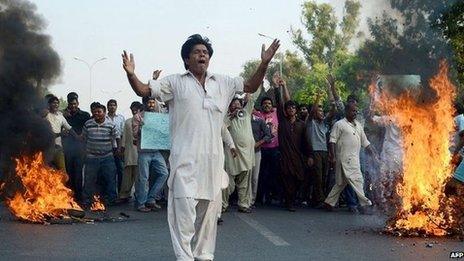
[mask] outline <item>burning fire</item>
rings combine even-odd
[[[100,196],[96,195],[94,195],[93,198],[93,202],[90,209],[92,210],[90,211],[105,211],[105,209],[106,209],[104,205],[101,201]]]
[[[430,86],[436,93],[436,99],[430,102],[418,101],[417,96],[410,92],[404,93],[399,96],[395,96],[387,92],[374,94],[374,84],[370,89],[375,107],[383,113],[392,117],[401,131],[403,139],[403,178],[396,188],[402,202],[396,214],[387,226],[388,231],[403,231],[410,235],[419,234],[439,236],[446,235],[448,230],[452,228],[453,218],[444,191],[445,184],[453,171],[450,163],[451,157],[449,150],[450,135],[454,132],[454,114],[453,101],[455,97],[455,88],[448,78],[448,66],[443,63],[438,74],[430,80]]]
[[[26,156],[16,159],[16,174],[20,179],[23,186],[24,190],[16,193],[13,198],[6,201],[8,207],[15,216],[21,219],[41,223],[51,218],[60,218],[68,216],[68,209],[82,210],[74,200],[72,191],[64,185],[67,180],[66,174],[60,171],[48,167],[44,162],[42,153],[38,153],[32,157]]]

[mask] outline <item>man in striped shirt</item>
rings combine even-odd
[[[83,203],[88,207],[92,202],[93,196],[97,194],[97,178],[101,180],[104,185],[102,189],[106,203],[111,204],[117,199],[117,193],[116,168],[113,155],[113,142],[115,139],[120,148],[120,144],[115,125],[106,118],[106,106],[99,104],[93,104],[92,115],[94,117],[86,122],[83,129],[83,137],[86,143],[86,153],[84,179],[83,198]]]

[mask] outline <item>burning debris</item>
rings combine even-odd
[[[8,207],[15,216],[21,219],[35,222],[42,223],[51,218],[59,218],[69,216],[68,210],[82,211],[79,205],[74,201],[72,191],[64,185],[67,179],[66,174],[62,172],[49,167],[45,163],[42,153],[38,153],[32,157],[25,156],[16,160],[16,175],[20,178],[21,183],[24,187],[24,191],[18,191],[12,199],[7,199],[6,203]]]
[[[94,195],[93,200],[93,202],[90,208],[92,212],[93,211],[105,211],[106,209],[104,205],[101,200],[100,196],[96,195]]]
[[[397,236],[441,236],[460,233],[457,214],[453,206],[453,202],[445,194],[445,186],[451,175],[453,170],[449,148],[450,137],[454,130],[453,118],[454,112],[453,102],[455,97],[455,88],[448,78],[448,67],[443,63],[438,74],[429,81],[433,95],[427,94],[422,90],[420,94],[410,91],[399,94],[393,94],[387,91],[378,92],[374,85],[370,88],[375,108],[384,114],[392,117],[395,123],[400,129],[403,141],[403,160],[402,177],[396,185],[396,192],[400,199],[400,203],[397,207],[396,212],[387,223],[386,230]]]

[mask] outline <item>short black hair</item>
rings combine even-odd
[[[347,110],[352,106],[356,105],[359,103],[355,100],[348,100],[345,104],[345,111],[349,111]]]
[[[135,108],[140,110],[142,108],[142,104],[138,101],[135,101],[131,103],[130,107],[131,109]]]
[[[153,100],[157,101],[156,100],[154,97],[150,96],[145,96],[142,98],[142,102],[145,106],[147,104],[149,100]]]
[[[48,101],[49,99],[55,96],[56,95],[50,94],[46,94],[44,97],[45,101],[49,102]]]
[[[106,106],[105,106],[102,104],[98,102],[95,102],[91,104],[91,110],[100,109],[102,109],[105,113],[106,111]]]
[[[48,104],[50,104],[56,101],[58,101],[59,103],[59,101],[58,97],[57,97],[53,95],[52,96],[48,98]]]
[[[213,49],[211,44],[208,38],[204,37],[199,34],[196,34],[189,36],[185,43],[182,45],[181,52],[181,56],[184,63],[184,66],[187,71],[189,69],[187,64],[186,64],[185,60],[188,59],[191,52],[195,45],[202,44],[203,46],[204,44],[207,49],[210,57],[212,57],[213,53]]]
[[[101,104],[98,102],[92,102],[90,105],[90,109],[92,110],[100,106]]]
[[[110,103],[115,103],[113,104],[117,105],[117,101],[114,99],[110,99],[109,101],[108,99],[107,105],[108,107]]]
[[[290,100],[286,102],[285,101],[284,108],[286,110],[290,107],[294,106],[295,108],[297,107],[297,103],[291,100]]]
[[[240,106],[243,106],[243,100],[237,97],[235,97],[231,100],[230,104],[231,104],[235,101],[240,101],[238,102],[242,105]]]
[[[347,103],[352,102],[352,101],[359,102],[358,98],[354,94],[350,94],[347,98]]]
[[[264,96],[261,100],[260,105],[262,106],[264,102],[264,101],[268,100],[272,102],[270,103],[273,104],[273,102],[271,98],[267,96]]]
[[[74,100],[78,100],[78,94],[75,92],[71,92],[67,94],[67,101],[68,103]]]

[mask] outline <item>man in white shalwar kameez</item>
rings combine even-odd
[[[362,125],[356,120],[357,110],[357,106],[356,102],[351,102],[345,107],[346,117],[336,122],[331,130],[329,144],[329,160],[335,163],[335,184],[327,197],[325,201],[327,209],[332,209],[338,201],[340,195],[344,188],[348,185],[352,187],[358,198],[361,207],[372,205],[371,201],[365,196],[363,187],[364,181],[361,171],[360,162],[360,152],[361,146],[365,148],[372,154],[374,153],[364,132]]]
[[[254,93],[262,82],[268,65],[279,46],[279,41],[275,40],[266,51],[263,45],[261,56],[261,63],[253,76],[245,84],[242,78],[235,78],[211,73],[207,70],[213,50],[208,39],[198,35],[191,35],[182,46],[181,53],[186,73],[170,75],[160,80],[152,80],[147,84],[142,83],[134,74],[135,63],[132,54],[123,53],[123,67],[126,71],[129,82],[138,96],[154,96],[167,104],[169,108],[171,139],[172,144],[170,158],[171,172],[168,182],[169,191],[168,202],[168,220],[173,247],[177,260],[213,260],[216,240],[217,220],[218,209],[221,205],[221,182],[224,174],[224,155],[221,134],[221,129],[227,108],[235,93],[239,91]]]

